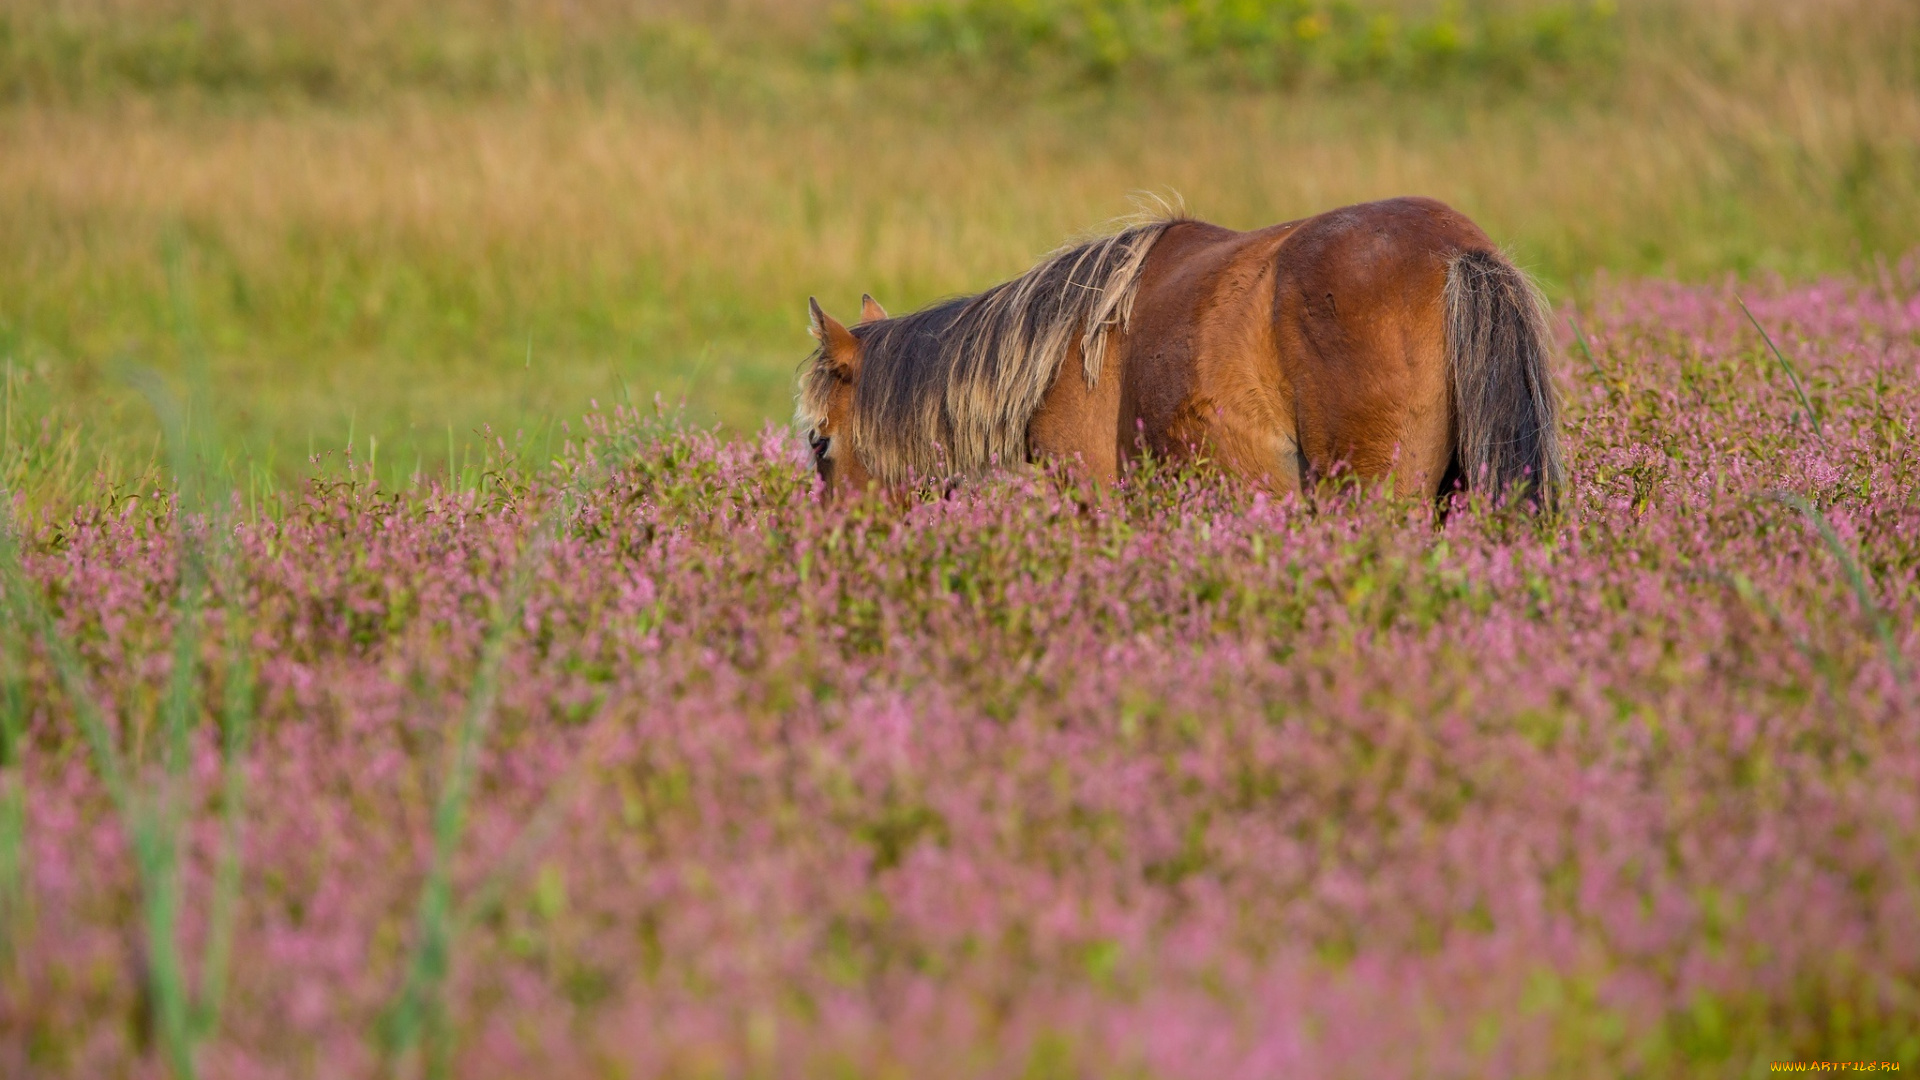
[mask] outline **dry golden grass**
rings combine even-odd
[[[1392,89],[1287,95],[1113,87],[1044,94],[887,72],[855,74],[730,44],[729,31],[695,29],[671,49],[670,74],[596,92],[551,87],[473,95],[405,91],[337,103],[181,93],[17,100],[0,112],[0,335],[16,417],[57,413],[122,462],[151,452],[152,426],[108,370],[117,355],[178,370],[183,350],[203,339],[232,456],[283,475],[315,447],[380,438],[383,473],[436,467],[483,422],[505,431],[579,413],[591,395],[687,396],[696,415],[744,428],[787,415],[809,293],[843,313],[867,289],[897,309],[1006,278],[1061,241],[1127,212],[1134,192],[1177,193],[1195,215],[1247,227],[1393,193],[1433,194],[1468,211],[1564,297],[1598,271],[1695,275],[1772,270],[1795,276],[1846,269],[1920,244],[1920,14],[1891,0],[1799,5],[1726,0],[1682,14],[1651,4],[1630,12],[1627,67],[1612,84],[1539,95],[1455,88],[1426,97]],[[801,34],[817,8],[786,8],[784,34]],[[560,6],[533,5],[506,18],[555,18]],[[753,14],[738,6],[709,25],[737,26]],[[167,251],[179,253],[171,294]]]

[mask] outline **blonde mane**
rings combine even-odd
[[[1026,462],[1028,425],[1075,346],[1080,350],[1082,373],[1090,389],[1098,379],[1110,331],[1127,329],[1145,258],[1172,220],[1159,220],[1055,252],[1021,276],[977,295],[946,301],[908,315],[852,327],[862,352],[849,431],[839,432],[872,476],[886,483],[976,474],[992,466]],[[821,424],[839,377],[817,351],[802,372],[796,420],[805,429]]]

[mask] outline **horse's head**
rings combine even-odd
[[[857,491],[865,489],[873,478],[856,455],[852,438],[855,394],[862,363],[862,345],[855,333],[823,311],[816,299],[809,298],[809,331],[820,345],[802,376],[799,419],[806,426],[816,468],[828,498],[833,498],[840,490]],[[888,318],[884,310],[869,296],[863,295],[862,324]]]

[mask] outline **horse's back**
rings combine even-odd
[[[1121,439],[1145,444],[1121,447],[1122,457],[1143,449],[1170,457],[1201,450],[1237,472],[1257,476],[1271,471],[1276,449],[1273,437],[1284,401],[1278,368],[1271,363],[1272,260],[1292,225],[1245,233],[1197,222],[1181,222],[1169,228],[1157,245],[1143,275],[1122,360],[1125,381],[1120,402]]]
[[[1206,440],[1199,402],[1207,396],[1200,358],[1220,352],[1217,341],[1227,323],[1206,308],[1215,307],[1222,274],[1229,273],[1257,236],[1191,220],[1171,223],[1156,242],[1143,267],[1126,332],[1110,336],[1100,379],[1090,387],[1075,375],[1082,368],[1076,345],[1028,428],[1031,455],[1078,459],[1097,475],[1111,477],[1143,450],[1177,456]],[[1244,309],[1225,313],[1237,323],[1244,321]]]
[[[1191,221],[1174,226],[1159,241],[1146,268],[1122,358],[1125,375],[1117,417],[1123,444],[1140,435],[1154,452],[1202,451],[1233,471],[1276,488],[1298,488],[1304,463],[1311,470],[1342,462],[1364,477],[1394,472],[1421,486],[1436,486],[1450,450],[1444,292],[1448,262],[1459,251],[1493,248],[1486,236],[1464,216],[1435,200],[1410,198],[1363,204],[1247,233]]]

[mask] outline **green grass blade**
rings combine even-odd
[[[222,712],[223,745],[222,838],[210,908],[210,923],[194,1020],[195,1038],[205,1040],[216,1034],[225,995],[241,884],[241,857],[244,841],[245,766],[250,749],[255,671],[237,612],[229,612],[227,623],[228,678]],[[231,585],[238,577],[229,565],[226,578]],[[227,595],[236,597],[239,590],[230,588]]]
[[[163,797],[155,792],[140,792],[131,782],[129,768],[89,688],[84,666],[73,646],[59,630],[26,573],[8,506],[0,506],[0,577],[13,625],[30,627],[37,633],[67,695],[98,775],[109,794],[133,852],[141,889],[146,973],[154,1024],[165,1058],[177,1078],[195,1076],[183,974],[173,929],[178,923],[177,862],[169,811],[157,802]]]
[[[30,628],[40,638],[64,690],[72,700],[76,720],[100,778],[117,808],[124,811],[130,795],[125,765],[114,738],[89,689],[83,666],[69,641],[59,632],[26,572],[9,506],[0,505],[0,586],[6,596],[11,619],[16,626]]]
[[[451,885],[452,864],[464,833],[468,798],[481,751],[494,716],[501,665],[537,569],[549,545],[556,514],[550,511],[519,559],[505,592],[492,614],[435,809],[432,854],[416,913],[416,937],[402,986],[383,1018],[380,1035],[391,1062],[423,1045],[427,1053],[426,1070],[429,1076],[447,1075],[451,1048],[439,992],[451,966],[455,917]]]
[[[174,233],[164,246],[174,334],[185,363],[188,397],[183,408],[156,377],[146,375],[143,386],[165,434],[179,497],[175,520],[181,560],[181,593],[175,631],[176,676],[169,698],[169,726],[176,751],[168,775],[177,816],[170,819],[172,850],[177,851],[188,808],[197,805],[187,767],[191,733],[205,706],[196,676],[206,608],[218,569],[230,602],[225,624],[226,692],[218,711],[222,756],[222,826],[197,994],[183,977],[166,989],[178,999],[158,1002],[177,1029],[188,1070],[197,1045],[215,1034],[225,996],[239,902],[244,831],[245,765],[250,745],[254,672],[240,614],[231,601],[241,595],[233,540],[225,518],[231,501],[232,468],[225,469],[229,485],[216,492],[218,447],[208,355],[189,288],[182,243]],[[175,903],[181,899],[178,872],[167,883]],[[177,935],[177,924],[155,930]]]
[[[188,1080],[196,1075],[191,1026],[191,1000],[177,932],[182,905],[177,811],[161,793],[151,791],[134,802],[138,809],[130,829],[141,882],[147,970],[154,1027],[164,1056],[177,1079]]]
[[[121,373],[145,397],[159,421],[174,482],[175,501],[173,525],[180,564],[172,638],[172,667],[162,709],[162,774],[155,786],[134,801],[136,812],[130,827],[141,876],[151,1006],[162,1048],[177,1078],[194,1076],[198,1012],[179,942],[179,921],[184,902],[181,869],[186,820],[196,802],[191,793],[191,739],[200,713],[199,672],[207,573],[201,530],[212,527],[204,496],[206,455],[195,444],[191,413],[153,370],[127,367]],[[165,253],[178,335],[196,382],[205,382],[204,362],[184,295],[178,247],[169,243]]]
[[[1589,364],[1597,381],[1611,393],[1611,387],[1592,350],[1576,317],[1569,316],[1569,322],[1575,336],[1575,340]]]
[[[23,760],[27,721],[25,681],[25,639],[18,629],[24,621],[13,613],[7,594],[0,590],[0,965],[10,965],[27,933],[28,901],[25,861],[25,800],[26,780]],[[0,488],[0,500],[10,496]]]
[[[1795,370],[1775,344],[1770,335],[1740,297],[1735,295],[1736,302],[1759,333],[1786,375],[1803,406],[1816,435],[1824,444],[1825,440],[1822,423],[1811,403]]]
[[[571,480],[557,501],[543,513],[515,567],[506,590],[492,615],[435,810],[432,854],[427,878],[422,886],[416,919],[416,938],[402,986],[381,1020],[380,1034],[390,1065],[424,1043],[427,1076],[447,1076],[451,1061],[451,1036],[446,1030],[440,988],[451,966],[454,935],[474,905],[456,909],[451,890],[451,867],[465,829],[467,801],[497,702],[499,670],[538,570],[583,488],[597,484],[598,469],[588,468]],[[531,846],[547,817],[538,814],[521,836]],[[483,907],[499,875],[491,875],[480,889],[479,905]]]
[[[1873,594],[1872,583],[1854,555],[1839,537],[1826,516],[1804,498],[1789,492],[1775,492],[1773,498],[1798,511],[1821,537],[1843,569],[1862,611],[1870,620],[1881,643],[1889,665],[1899,686],[1907,684],[1904,662],[1893,634],[1892,622]]]

